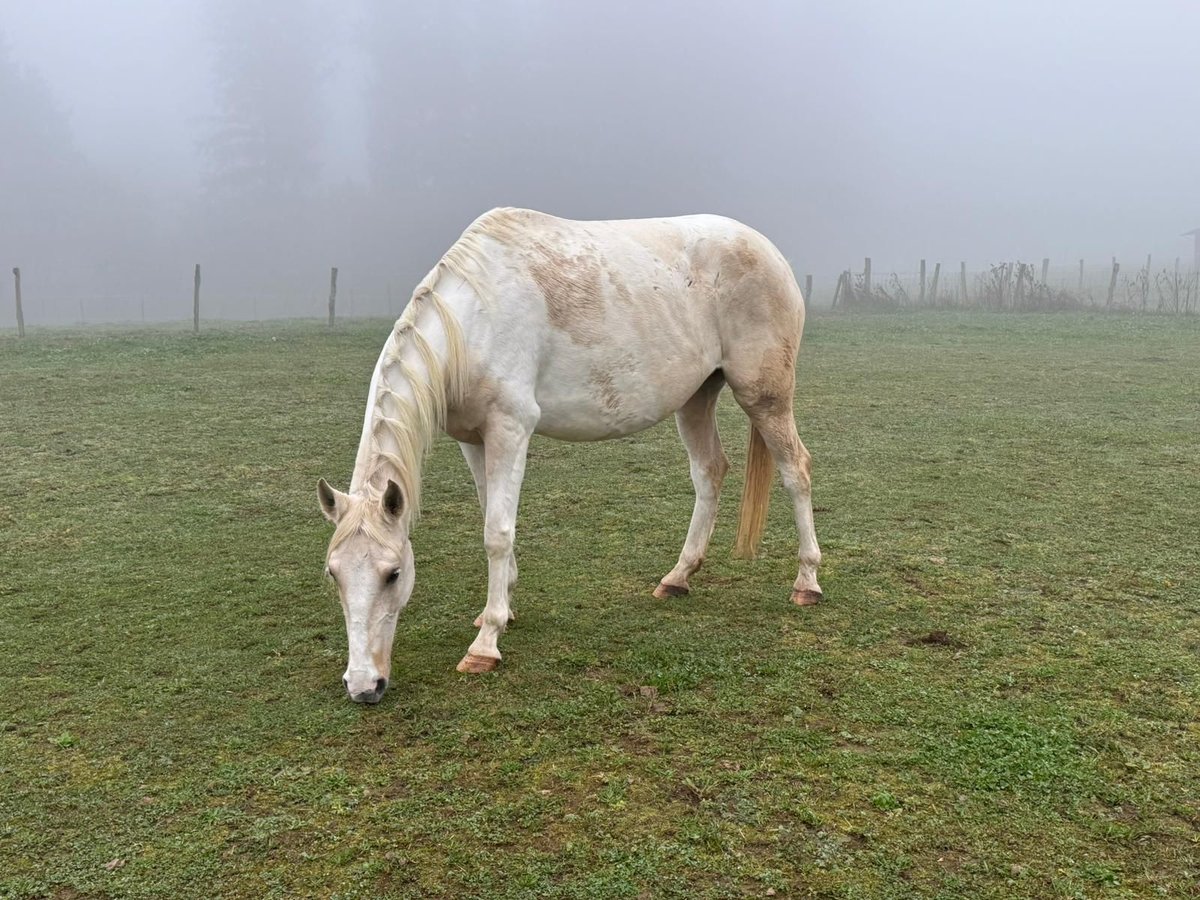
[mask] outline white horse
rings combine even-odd
[[[524,209],[496,209],[476,219],[419,285],[384,346],[374,371],[349,494],[318,482],[321,511],[336,525],[327,553],[327,572],[337,583],[347,628],[349,660],[343,681],[352,701],[378,703],[388,684],[396,620],[413,591],[414,567],[408,532],[419,509],[422,461],[439,430],[458,440],[478,490],[488,562],[488,600],[475,624],[480,631],[457,668],[461,672],[486,673],[501,660],[498,639],[512,617],[509,594],[517,576],[514,548],[516,514],[530,436],[536,433],[571,441],[594,441],[637,433],[674,413],[688,456],[697,499],[679,561],[653,591],[658,599],[685,594],[707,551],[727,463],[714,417],[718,395],[726,383],[752,423],[736,551],[752,558],[764,528],[773,468],[777,466],[792,498],[799,537],[799,568],[791,600],[805,606],[822,598],[816,575],[820,559],[810,500],[810,457],[797,434],[793,412],[794,368],[804,322],[803,298],[786,260],[766,238],[739,222],[711,215],[624,221],[571,221]]]

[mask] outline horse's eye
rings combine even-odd
[[[390,572],[386,578],[385,581],[386,584],[390,585],[394,583],[398,580],[400,573],[399,569],[395,569]]]

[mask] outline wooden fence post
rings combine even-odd
[[[22,338],[25,336],[25,332],[21,292],[21,276],[19,267],[14,267],[12,270],[14,278],[15,290],[15,305],[18,330],[18,336]]]
[[[1041,282],[1044,286],[1047,283],[1049,266],[1050,262],[1049,258],[1043,258],[1042,262],[1041,277]]]
[[[919,266],[919,303],[924,304],[926,297],[926,261],[921,258]]]
[[[328,325],[330,328],[334,327],[338,268],[332,266],[330,280],[330,292],[328,304]]]
[[[200,309],[200,301],[201,269],[200,264],[196,263],[194,269],[193,313],[193,319],[194,333],[199,333]]]
[[[960,279],[961,301],[964,306],[968,305],[967,269],[965,261],[960,262]]]
[[[864,286],[865,302],[870,302],[872,294],[872,279],[871,258],[867,256],[864,260]]]
[[[804,299],[807,305],[811,301],[813,276],[809,273],[805,278]]]
[[[1120,266],[1115,257],[1113,257],[1110,281],[1107,298],[1107,306],[1111,307],[1113,303],[1115,290]]]
[[[936,306],[938,296],[937,292],[940,273],[941,263],[936,262],[932,279],[930,295],[931,302]]]
[[[1078,287],[1077,292],[1081,299],[1084,291],[1084,260],[1080,258],[1079,265]]]
[[[843,289],[843,283],[846,279],[846,273],[840,273],[835,287],[835,291],[831,303],[831,310],[836,308],[839,297],[842,293]]]

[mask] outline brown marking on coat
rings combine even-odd
[[[646,245],[664,262],[669,265],[674,265],[679,260],[684,249],[683,237],[679,233],[671,232],[662,233],[655,231],[644,238]]]
[[[607,269],[605,273],[618,302],[626,306],[632,306],[634,302],[632,295],[628,287],[615,271],[611,269]]]
[[[612,376],[608,371],[592,369],[589,380],[593,389],[592,394],[607,412],[619,414],[622,408],[622,398],[615,384]]]
[[[762,254],[752,248],[746,238],[740,238],[733,243],[732,252],[739,268],[745,273],[761,268],[765,261]]]
[[[384,679],[390,679],[390,670],[391,660],[390,655],[378,650],[372,652],[372,660],[376,669]]]
[[[754,248],[745,237],[738,237],[723,250],[720,265],[722,280],[731,286],[748,277],[766,278],[766,260],[763,254]]]
[[[796,346],[795,338],[787,337],[780,344],[766,350],[763,354],[759,370],[747,393],[747,400],[753,409],[768,412],[790,411],[794,395]]]
[[[778,336],[790,349],[794,361],[804,323],[803,301],[799,294],[792,271],[786,261],[769,243],[752,241],[743,235],[723,247],[719,258],[721,295],[727,303],[736,306],[744,327],[760,329],[764,333]]]
[[[606,307],[602,291],[600,266],[597,261],[581,256],[568,256],[537,240],[527,255],[529,271],[542,294],[550,323],[570,336],[573,341],[583,346],[592,346],[602,340]]]

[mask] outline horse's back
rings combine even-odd
[[[751,227],[733,218],[711,214],[695,214],[672,217],[607,220],[571,220],[528,209],[500,208],[485,213],[469,228],[493,236],[506,247],[510,260],[530,275],[552,315],[562,312],[559,300],[565,296],[573,305],[604,306],[606,300],[616,300],[636,318],[637,309],[667,299],[685,308],[712,306],[719,312],[736,316],[743,305],[780,307],[803,315],[803,300],[788,262],[770,240]],[[606,296],[606,280],[615,296]]]
[[[495,296],[496,348],[522,348],[498,351],[509,372],[524,369],[533,381],[541,418],[539,432],[582,441],[631,433],[654,424],[680,407],[713,372],[728,365],[741,347],[758,356],[767,344],[785,344],[793,358],[803,319],[802,299],[785,259],[764,236],[734,219],[704,214],[668,218],[588,221],[564,219],[529,210],[497,209],[482,216],[466,232],[491,240],[487,252]]]
[[[659,348],[673,341],[687,347],[695,343],[679,330],[692,332],[701,327],[708,336],[716,335],[724,348],[778,339],[796,351],[804,320],[804,300],[789,264],[772,242],[759,232],[738,220],[710,213],[648,219],[578,221],[522,210],[511,213],[526,217],[537,233],[531,258],[552,318],[561,312],[554,290],[563,288],[581,307],[605,309],[609,326],[627,334],[632,330]],[[590,276],[610,285],[613,291],[593,294],[586,286]],[[541,235],[553,243],[543,245]]]

